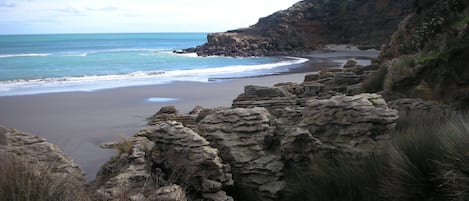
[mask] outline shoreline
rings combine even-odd
[[[194,82],[176,82],[168,84],[118,88],[87,92],[69,92],[18,96],[0,97],[0,125],[25,131],[46,139],[50,143],[56,144],[62,151],[73,159],[87,174],[87,179],[93,179],[100,166],[114,154],[114,150],[99,149],[99,144],[118,140],[121,136],[128,137],[146,126],[147,120],[162,107],[170,105],[175,105],[181,113],[187,113],[197,105],[209,108],[223,106],[230,107],[233,99],[243,91],[245,85],[251,84],[256,85],[271,86],[279,82],[302,82],[306,73],[251,78],[244,78],[206,83]],[[174,98],[178,100],[169,102],[149,102],[149,98]]]
[[[318,63],[314,58],[309,61],[295,66],[290,66],[291,70],[283,74],[218,80],[209,82],[175,82],[164,84],[124,87],[86,92],[68,92],[15,96],[6,96],[0,97],[0,125],[25,131],[46,139],[50,143],[56,144],[62,151],[73,159],[86,172],[88,180],[94,179],[101,165],[111,157],[115,151],[98,148],[100,144],[118,140],[122,136],[127,137],[132,135],[146,126],[147,120],[162,107],[174,104],[180,113],[187,113],[198,105],[208,108],[223,106],[231,107],[232,101],[244,91],[244,86],[249,85],[270,86],[284,82],[303,82],[304,76],[326,68],[337,67],[337,63],[332,63],[330,58],[325,57],[323,62]],[[151,97],[155,100],[163,100],[163,102],[150,102]]]

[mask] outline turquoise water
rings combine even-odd
[[[206,33],[146,33],[144,34],[66,34],[44,35],[6,35],[0,36],[0,96],[20,95],[72,91],[88,91],[129,86],[170,83],[176,81],[190,81],[207,82],[214,78],[253,76],[275,73],[285,70],[284,66],[304,62],[304,59],[279,57],[234,58],[226,57],[198,57],[193,54],[174,54],[173,51],[200,45],[206,42]]]

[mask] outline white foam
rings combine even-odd
[[[164,72],[154,71],[139,71],[126,74],[102,75],[96,75],[77,77],[71,77],[51,78],[27,80],[17,80],[0,82],[0,96],[4,96],[21,95],[72,91],[90,91],[120,87],[133,86],[156,84],[161,84],[178,81],[208,82],[210,76],[237,74],[247,72],[262,70],[267,70],[285,66],[303,63],[309,59],[291,57],[287,60],[275,63],[255,65],[240,65],[200,69],[180,70],[176,70]]]
[[[157,97],[154,97],[146,99],[146,101],[151,102],[162,103],[173,102],[179,100],[176,98],[171,98]]]
[[[196,54],[198,53],[175,53],[176,55],[180,56],[191,57],[193,58],[200,57]]]
[[[12,54],[0,55],[0,58],[4,58],[19,57],[41,57],[48,56],[51,54],[39,53],[31,53],[27,54]]]

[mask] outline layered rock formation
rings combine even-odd
[[[77,185],[83,185],[85,182],[84,172],[67,156],[55,145],[48,143],[45,139],[14,129],[5,128],[0,126],[0,154],[12,154],[18,159],[38,169],[42,168],[46,168],[50,174],[57,177],[57,179],[62,178],[70,178],[70,181],[75,181]]]
[[[255,192],[259,200],[274,200],[277,196],[278,192],[284,187],[284,183],[280,179],[284,165],[280,156],[268,151],[271,145],[269,141],[273,137],[272,116],[266,109],[262,108],[245,109],[243,108],[235,108],[222,111],[212,115],[207,116],[200,124],[200,129],[203,136],[215,147],[220,150],[220,156],[231,164],[236,184],[238,188]]]
[[[196,200],[200,198],[216,201],[227,201],[234,200],[222,190],[234,184],[233,183],[230,167],[218,155],[218,151],[210,146],[206,140],[190,129],[185,127],[180,123],[172,121],[163,121],[147,129],[139,131],[134,137],[125,140],[129,147],[126,152],[122,152],[105,164],[99,173],[94,184],[97,189],[97,194],[107,199],[118,199],[123,190],[130,197],[139,197],[145,200],[186,200],[186,197]],[[115,146],[122,146],[122,143]]]
[[[344,0],[326,1],[322,0],[303,0],[289,8],[260,19],[258,23],[247,28],[234,30],[223,33],[214,33],[207,36],[208,42],[201,46],[185,50],[185,52],[196,52],[201,56],[215,55],[236,56],[250,56],[281,55],[306,52],[323,48],[326,44],[351,44],[366,48],[379,48],[386,42],[397,27],[398,23],[410,12],[412,1],[402,0],[387,1],[383,0],[352,1]]]

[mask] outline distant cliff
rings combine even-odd
[[[247,28],[218,33],[209,34],[207,43],[199,47],[184,50],[188,52],[197,52],[200,56],[214,55],[237,56],[256,56],[289,54],[301,52],[307,52],[323,48],[326,44],[350,44],[365,48],[380,48],[396,29],[399,23],[410,11],[412,7],[412,1],[406,0],[303,0],[289,8],[260,19],[258,23]]]

